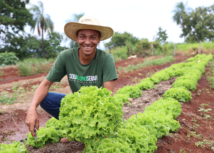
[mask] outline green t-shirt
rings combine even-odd
[[[112,55],[98,49],[96,49],[96,53],[94,58],[89,64],[85,65],[81,64],[78,57],[78,48],[73,48],[75,49],[70,49],[60,52],[54,64],[49,73],[46,77],[46,79],[52,82],[60,82],[63,77],[67,74],[68,79],[71,90],[74,92],[78,91],[82,86],[91,86],[91,85],[99,87],[103,87],[103,83],[111,80],[115,80],[118,78],[115,66],[115,63],[113,58]]]

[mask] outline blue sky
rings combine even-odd
[[[61,33],[64,33],[63,29],[67,19],[71,19],[72,14],[76,13],[78,14],[83,12],[87,15],[93,16],[99,20],[102,25],[113,27],[114,31],[121,32],[127,31],[128,32],[139,38],[148,38],[151,42],[158,31],[158,27],[161,27],[165,30],[167,30],[168,37],[167,41],[178,43],[179,42],[183,42],[183,38],[178,37],[181,33],[181,29],[172,19],[173,14],[172,11],[177,3],[181,1],[185,3],[188,2],[185,0],[105,0],[107,1],[99,0],[40,0],[44,3],[45,14],[49,14],[54,23],[54,30]],[[213,0],[189,0],[187,6],[193,8],[193,9],[200,6],[209,6],[214,4]],[[36,5],[38,0],[30,0],[30,4],[31,3]],[[110,40],[105,40],[106,43]],[[103,46],[103,41],[100,45]]]

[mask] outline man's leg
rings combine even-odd
[[[61,103],[61,99],[65,97],[65,94],[57,93],[53,92],[49,92],[45,98],[40,104],[41,107],[47,112],[57,119],[58,119],[59,115],[59,110]]]

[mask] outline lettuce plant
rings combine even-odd
[[[141,90],[146,90],[154,88],[154,84],[153,81],[150,80],[150,78],[144,78],[146,79],[142,79],[140,83],[135,86],[139,86],[137,87]]]
[[[183,80],[179,79],[177,80],[176,78],[176,80],[172,85],[173,88],[183,87],[189,90],[195,91],[193,90],[195,90],[197,85],[197,81],[193,79],[192,80],[188,79],[181,79]]]
[[[184,102],[188,102],[192,99],[191,95],[191,91],[190,93],[186,88],[180,87],[175,87],[177,88],[172,88],[166,91],[163,96],[165,98],[163,99],[168,98],[173,98],[179,101]]]
[[[128,94],[129,96],[129,98],[137,98],[141,96],[142,94],[141,90],[136,86],[132,86],[126,85],[128,86],[124,86],[124,87],[119,89],[117,92],[117,94]]]
[[[90,139],[90,140],[99,139],[103,138],[116,130],[120,125],[122,121],[122,115],[123,113],[122,108],[122,104],[118,101],[111,97],[111,92],[104,88],[98,88],[94,86],[88,87],[83,87],[77,92],[73,94],[69,94],[64,97],[61,102],[60,112],[59,116],[59,120],[62,127],[61,131],[66,131],[67,137],[68,135],[69,140],[75,139],[78,141],[84,142],[85,140]]]
[[[166,72],[168,71],[163,70],[158,72],[157,72],[150,78],[153,82],[157,84],[161,81],[165,81],[170,79],[170,75]]]
[[[34,137],[32,137],[31,133],[28,133],[27,136],[28,137],[27,141],[27,145],[30,145],[37,148],[40,148],[45,146],[45,144],[50,143],[55,143],[59,142],[60,137],[60,133],[58,133],[58,131],[53,128],[55,127],[44,128],[42,127],[41,126],[37,132],[37,139],[36,141]]]
[[[178,117],[181,113],[181,104],[175,99],[170,97],[168,98],[169,97],[165,98],[166,99],[161,98],[156,101],[151,105],[145,108],[145,112],[143,112],[149,114],[153,112],[160,113],[164,112],[167,115],[171,115],[174,119]]]
[[[28,153],[27,148],[19,141],[15,142],[17,141],[13,141],[12,143],[5,145],[7,144],[1,143],[0,146],[0,152],[3,153]]]

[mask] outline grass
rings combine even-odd
[[[209,62],[209,68],[207,69],[211,70],[205,74],[209,83],[211,89],[214,89],[214,60],[213,60]]]
[[[0,82],[1,80],[1,76],[3,76],[3,72],[0,68]]]
[[[121,47],[119,47],[112,49],[111,49],[111,53],[114,59],[115,63],[116,62],[122,59],[127,59],[127,47],[125,46]],[[110,53],[109,51],[105,51],[109,53]]]
[[[19,84],[15,83],[14,85],[13,83],[13,86],[10,90],[14,91],[12,92],[14,93],[4,92],[0,93],[0,103],[7,104],[5,105],[12,104],[13,104],[18,97],[23,97],[25,92],[24,88]]]
[[[198,43],[183,43],[179,44],[176,44],[176,51],[188,52],[189,51],[198,51],[198,50],[200,46],[200,44]],[[203,51],[212,51],[210,50],[214,51],[214,42],[202,42],[201,45]],[[167,54],[171,54],[172,55],[174,51],[174,43],[168,43],[170,44],[166,44]]]
[[[26,59],[18,63],[18,70],[20,75],[23,76],[27,76],[39,73],[45,73],[49,72],[52,66],[51,67],[50,63],[55,61],[55,59],[50,59],[46,60],[48,59],[38,58],[29,58],[27,59]]]
[[[118,70],[119,73],[125,72],[126,73],[130,71],[133,71],[138,69],[143,68],[147,66],[158,65],[160,65],[171,62],[174,60],[173,56],[165,56],[167,57],[158,58],[160,59],[151,60],[147,60],[143,63],[140,63],[136,65],[129,65],[125,67],[119,67]]]

